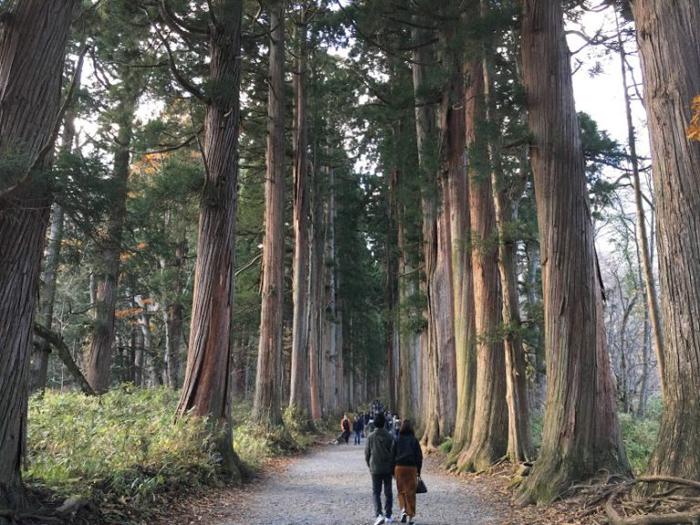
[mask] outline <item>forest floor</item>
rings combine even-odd
[[[214,525],[317,525],[334,524],[365,525],[373,522],[370,480],[363,454],[364,442],[362,446],[346,445],[329,445],[317,446],[305,455],[271,461],[255,482],[240,487],[220,489],[207,495],[183,500],[174,505],[159,523],[177,525],[204,523]],[[441,454],[433,454],[426,458],[422,474],[430,492],[418,496],[416,522],[421,525],[562,525],[597,522],[591,517],[584,521],[578,518],[580,504],[574,501],[562,502],[546,507],[517,507],[512,504],[512,490],[509,486],[510,479],[506,471],[477,476],[455,476],[440,468]],[[394,490],[394,516],[400,514]]]

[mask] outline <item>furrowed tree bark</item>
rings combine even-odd
[[[450,78],[448,86],[443,95],[441,114],[443,133],[442,143],[450,206],[452,286],[456,366],[456,420],[451,456],[446,463],[451,464],[456,462],[460,453],[470,444],[474,420],[476,365],[476,338],[474,323],[474,294],[471,256],[470,252],[471,238],[469,185],[467,180],[465,91],[463,58],[461,53],[453,53],[446,57],[450,62]],[[446,43],[453,39],[453,31],[444,36]]]
[[[321,172],[328,181],[328,190],[324,207],[324,233],[323,254],[324,274],[322,298],[320,313],[321,320],[322,362],[323,407],[325,415],[336,415],[339,409],[338,402],[338,388],[337,365],[338,354],[336,332],[337,334],[336,315],[336,274],[335,216],[335,172],[333,167],[324,167]]]
[[[209,81],[214,87],[207,104],[205,120],[205,136],[203,152],[206,176],[200,207],[199,231],[187,367],[177,413],[181,417],[189,413],[210,418],[210,422],[216,431],[216,447],[222,459],[222,470],[233,478],[240,475],[239,461],[232,444],[231,397],[231,352],[233,296],[235,228],[237,193],[239,119],[240,115],[241,38],[242,0],[212,0],[213,13],[209,28]]]
[[[507,456],[514,465],[520,462],[530,460],[532,452],[525,353],[521,336],[521,323],[517,275],[516,242],[511,233],[517,206],[512,197],[513,187],[509,188],[503,171],[501,139],[492,132],[487,140],[491,167],[491,180],[498,240],[498,268],[500,277],[502,300],[503,343],[505,354],[506,399],[508,410],[508,441]],[[497,115],[497,107],[493,91],[491,65],[488,58],[484,58],[484,83],[487,120],[490,124],[489,129],[500,129],[501,120]]]
[[[120,257],[122,241],[122,232],[126,216],[127,187],[130,167],[130,147],[133,134],[133,123],[138,95],[136,91],[127,90],[119,104],[117,111],[117,122],[119,129],[115,143],[113,173],[112,177],[113,187],[112,203],[104,236],[99,241],[98,266],[96,270],[96,295],[94,327],[86,362],[86,376],[93,389],[99,394],[105,393],[109,388],[111,383],[112,348],[114,341],[115,309],[117,297],[120,266]]]
[[[486,136],[481,129],[485,120],[484,89],[484,77],[481,60],[475,60],[469,67],[470,82],[466,98],[466,133],[469,152],[469,205],[471,221],[471,255],[472,259],[476,341],[476,374],[474,420],[470,445],[458,458],[457,466],[461,470],[485,470],[506,454],[508,434],[508,414],[506,402],[505,357],[502,341],[499,336],[501,321],[501,293],[498,269],[498,241]]]
[[[395,149],[393,153],[396,198],[396,239],[398,255],[398,276],[399,312],[397,316],[399,339],[398,406],[399,414],[402,419],[409,418],[414,424],[414,428],[419,429],[422,425],[419,403],[421,385],[419,368],[421,351],[421,333],[424,329],[423,322],[423,314],[419,300],[421,272],[420,267],[420,227],[412,212],[420,207],[419,186],[414,176],[418,171],[415,137],[416,128],[411,113],[406,113],[394,127],[393,132]],[[410,77],[402,81],[410,82]],[[398,73],[394,78],[399,81]]]
[[[34,316],[44,238],[49,216],[51,200],[46,184],[41,180],[41,172],[47,169],[50,156],[44,153],[52,148],[53,134],[59,111],[59,100],[65,49],[75,2],[71,0],[44,1],[40,0],[27,0],[10,4],[0,38],[0,159],[14,165],[16,169],[3,169],[3,176],[0,180],[0,340],[3,344],[0,348],[0,508],[19,509],[24,503],[20,466],[25,444],[28,382]]]
[[[444,271],[444,253],[441,259],[440,248],[448,248],[443,244],[447,234],[445,230],[446,221],[442,220],[438,206],[438,196],[441,190],[436,177],[439,163],[438,159],[435,111],[430,101],[429,86],[428,79],[435,72],[429,70],[429,65],[435,63],[434,51],[428,45],[421,45],[414,50],[412,68],[414,92],[416,103],[416,129],[421,187],[421,195],[425,291],[427,298],[427,331],[424,348],[427,398],[423,406],[423,421],[425,426],[421,442],[429,448],[437,447],[447,429],[440,427],[444,420],[444,415],[441,411],[443,401],[441,400],[440,357],[441,345],[447,336],[443,331],[442,321],[447,321],[441,314],[441,309],[452,310],[451,291],[451,281]],[[413,27],[412,34],[414,42],[423,42],[427,40],[425,32]],[[440,292],[446,292],[451,295],[440,296]],[[455,344],[452,339],[449,345]]]
[[[620,437],[615,409],[615,397],[604,333],[601,291],[597,271],[593,229],[588,205],[584,162],[574,102],[569,55],[564,36],[562,8],[559,0],[525,0],[522,27],[523,75],[529,113],[529,125],[533,140],[531,159],[533,168],[542,263],[548,386],[541,452],[531,473],[522,486],[520,501],[549,502],[575,481],[585,480],[604,468],[611,474],[629,475],[630,471]]]
[[[399,362],[399,413],[402,419],[407,418],[412,420],[417,428],[421,425],[418,399],[421,389],[419,366],[421,346],[421,336],[412,319],[406,322],[406,315],[415,315],[409,307],[420,288],[418,263],[409,252],[406,227],[404,220],[400,219],[398,226],[399,269],[399,291],[401,306],[404,311],[399,317],[403,322],[399,329],[400,336],[399,349],[400,353]],[[401,174],[398,175],[400,185]]]
[[[263,248],[262,300],[256,384],[252,418],[259,424],[269,426],[281,425],[282,351],[284,280],[284,176],[285,149],[284,142],[284,19],[285,1],[277,1],[270,4],[270,27],[268,113],[267,160],[265,184],[265,234]]]
[[[633,121],[626,66],[626,53],[618,24],[617,31],[617,36],[620,58],[628,133],[628,143],[630,163],[632,168],[632,179],[634,188],[637,234],[639,241],[639,247],[638,251],[641,257],[641,261],[649,321],[657,359],[657,363],[663,396],[666,389],[664,384],[665,355],[659,306],[650,254],[643,198],[640,179],[639,162],[636,147],[636,135]]]
[[[398,247],[397,194],[398,172],[395,168],[389,175],[388,180],[387,194],[386,217],[387,226],[385,248],[385,343],[387,351],[387,374],[389,389],[389,405],[392,410],[396,410],[398,405],[400,382],[399,384],[401,351],[398,333],[399,325],[399,289],[398,276],[399,268]]]
[[[311,199],[310,261],[309,270],[309,303],[308,307],[309,315],[309,383],[311,414],[313,421],[319,420],[324,416],[322,395],[323,377],[321,373],[323,351],[322,346],[322,333],[323,317],[321,308],[325,266],[323,260],[324,237],[323,228],[323,192],[319,175],[314,164],[312,184]]]
[[[293,85],[295,101],[294,155],[293,176],[294,184],[293,207],[294,247],[293,266],[293,312],[290,405],[297,414],[297,420],[304,426],[308,426],[311,415],[311,398],[309,390],[309,281],[310,252],[309,237],[309,212],[308,163],[307,149],[308,145],[306,77],[307,79],[306,11],[302,7],[301,20],[296,29],[297,46],[296,69],[293,76]]]
[[[654,0],[635,0],[632,4],[643,68],[645,100],[652,146],[652,165],[658,224],[658,245],[664,351],[665,410],[662,416],[657,445],[649,462],[648,473],[700,480],[700,402],[698,398],[700,390],[700,325],[700,142],[691,141],[686,134],[691,120],[691,100],[700,94],[700,4],[694,0],[682,0],[672,3]]]

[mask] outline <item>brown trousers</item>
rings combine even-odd
[[[397,466],[395,468],[395,475],[397,488],[398,498],[400,506],[408,516],[415,517],[416,507],[417,470],[415,466]]]

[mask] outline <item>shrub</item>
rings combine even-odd
[[[445,441],[442,442],[439,446],[440,451],[445,454],[449,454],[451,452],[453,445],[453,441],[452,437],[448,437]]]
[[[180,488],[212,483],[217,479],[216,456],[210,448],[204,420],[193,418],[174,419],[177,393],[165,388],[142,390],[125,385],[100,397],[88,397],[78,393],[61,393],[48,391],[41,397],[32,397],[29,404],[28,451],[24,474],[29,483],[42,485],[63,496],[78,495],[92,499],[121,499],[137,506],[157,493],[175,487]]]
[[[650,402],[648,411],[646,416],[642,418],[636,417],[630,414],[620,414],[620,423],[622,436],[628,457],[634,473],[637,475],[645,470],[650,456],[655,446],[658,433],[661,411],[661,405],[658,399]]]
[[[221,485],[224,481],[218,470],[219,456],[213,448],[213,437],[208,433],[206,419],[191,417],[174,419],[179,393],[167,388],[142,389],[125,384],[99,397],[89,397],[77,392],[62,393],[50,390],[29,400],[28,451],[23,474],[28,484],[36,489],[46,489],[58,499],[74,496],[87,499],[102,508],[105,522],[126,523],[125,515],[142,518],[150,513],[155,499],[209,485]],[[248,418],[251,411],[249,404],[237,404],[233,408],[234,431],[234,446],[241,460],[250,468],[259,468],[268,459],[294,451],[311,443],[312,439],[308,434],[280,429],[264,430],[252,424]]]

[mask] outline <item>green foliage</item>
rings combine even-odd
[[[661,413],[661,402],[657,399],[649,403],[648,413],[643,418],[627,413],[620,413],[619,418],[621,433],[628,458],[634,473],[638,475],[645,470],[650,456],[655,446],[658,433]],[[532,415],[530,419],[531,423],[532,441],[535,450],[539,449],[541,445],[544,413],[542,411]]]
[[[440,451],[444,454],[449,454],[452,450],[453,445],[453,441],[452,437],[448,437],[444,442],[439,445],[439,447]]]
[[[217,455],[205,420],[198,418],[174,418],[178,397],[178,392],[165,388],[141,389],[125,384],[100,397],[88,397],[76,392],[64,393],[49,390],[42,396],[33,396],[29,403],[28,451],[24,475],[29,484],[47,488],[62,497],[78,495],[97,502],[103,509],[113,509],[117,513],[128,510],[133,515],[146,516],[156,496],[224,483],[219,475]],[[234,430],[234,447],[243,462],[254,469],[260,468],[267,459],[304,449],[314,441],[308,430],[262,430],[248,421],[251,412],[249,404],[238,404],[233,408]]]
[[[579,112],[578,117],[580,129],[580,135],[585,159],[589,193],[592,205],[592,213],[595,218],[600,218],[602,209],[607,206],[611,205],[611,201],[618,187],[617,183],[612,183],[604,178],[603,173],[605,167],[619,168],[625,158],[625,152],[619,143],[610,137],[606,131],[599,129],[598,124],[587,113]]]
[[[234,407],[234,449],[247,466],[253,469],[258,469],[268,460],[272,458],[298,452],[310,445],[313,440],[308,434],[309,429],[301,430],[281,425],[273,428],[261,426],[251,421],[252,408],[249,402],[242,402]]]
[[[539,450],[541,445],[544,419],[544,411],[539,411],[530,415],[530,425],[532,441],[533,449],[535,450]]]
[[[217,482],[216,456],[210,448],[204,420],[192,418],[174,419],[178,393],[164,388],[143,390],[124,385],[100,397],[87,397],[79,393],[63,393],[48,391],[42,396],[33,396],[30,401],[26,468],[24,477],[32,484],[42,485],[65,496],[78,494],[91,499],[121,501],[135,507],[146,504],[154,494]]]
[[[661,412],[661,404],[658,398],[649,403],[649,408],[647,414],[643,417],[637,417],[631,414],[623,413],[619,414],[621,431],[626,451],[634,473],[638,475],[645,470],[651,454],[656,444],[659,427]]]

